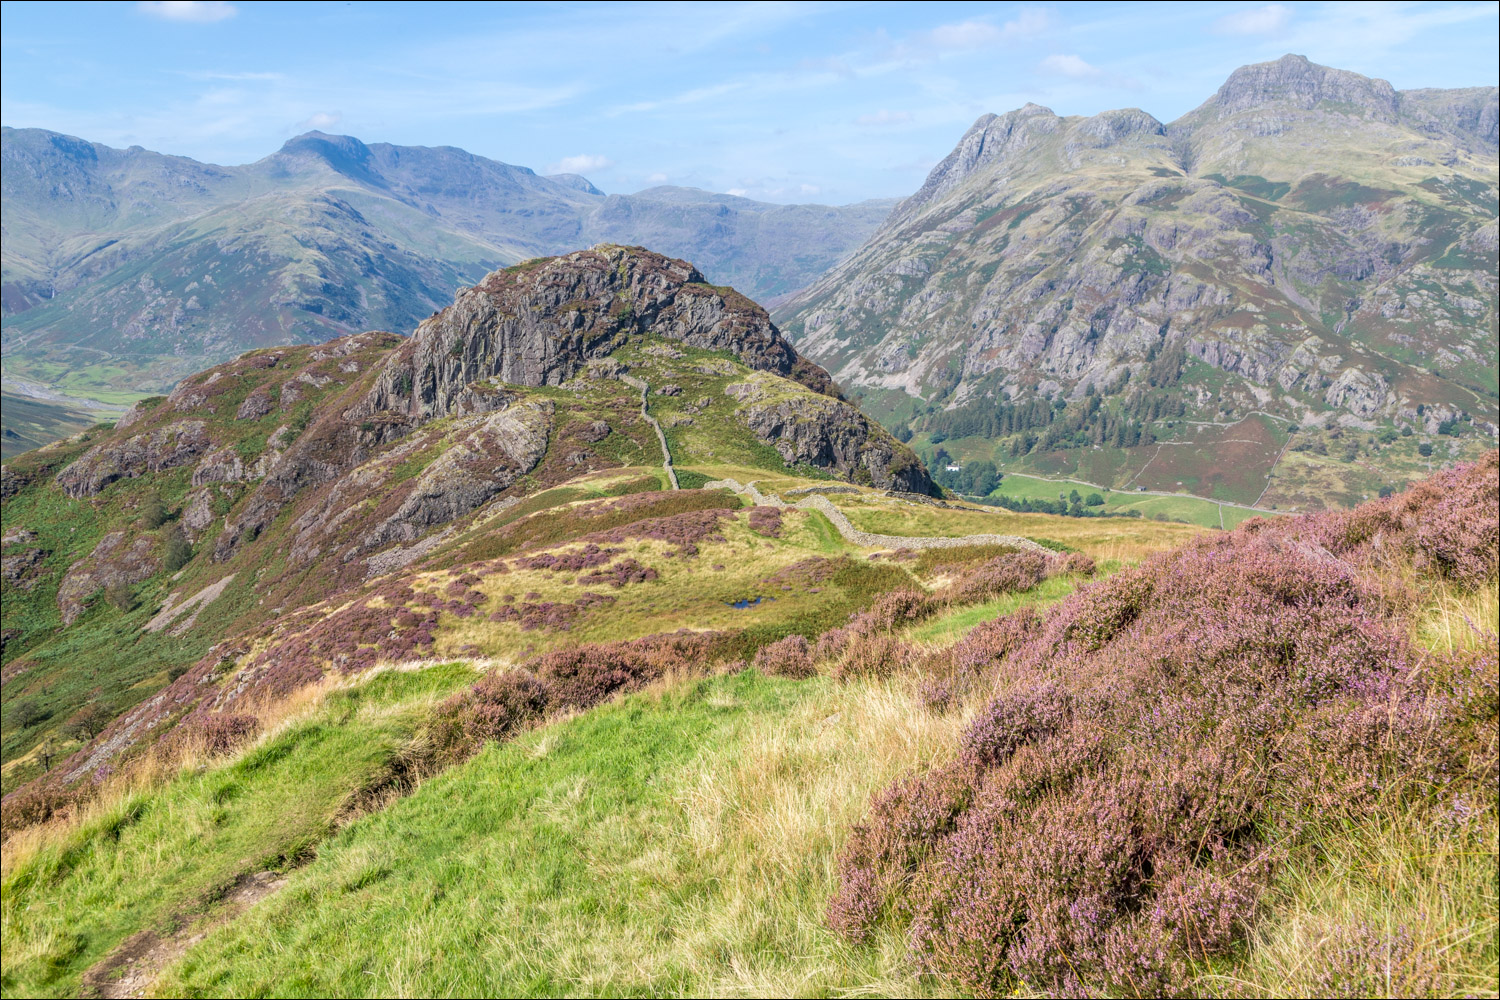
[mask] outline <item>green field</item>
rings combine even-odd
[[[1075,489],[1083,498],[1096,493],[1104,499],[1103,510],[1109,513],[1125,513],[1138,510],[1143,518],[1177,521],[1208,527],[1232,528],[1250,517],[1271,514],[1186,495],[1165,497],[1046,479],[1019,473],[1007,472],[992,496],[1000,495],[1022,499],[1058,500],[1060,493],[1064,499]]]

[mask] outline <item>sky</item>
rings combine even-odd
[[[606,192],[632,192],[659,184],[687,185],[775,202],[842,203],[911,194],[978,116],[1036,102],[1067,116],[1137,106],[1167,122],[1203,103],[1236,67],[1295,52],[1317,62],[1387,79],[1398,89],[1497,85],[1500,15],[1497,2],[1373,3],[964,3],[416,4],[344,2],[262,3],[234,2],[0,3],[0,122],[13,127],[42,127],[118,147],[133,145],[221,164],[247,163],[272,153],[290,136],[312,129],[407,145],[448,145],[545,173],[580,172]]]

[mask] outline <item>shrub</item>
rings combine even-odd
[[[38,702],[30,698],[23,698],[12,703],[7,713],[9,726],[19,729],[28,728],[51,717],[51,711],[42,707]]]
[[[254,715],[213,712],[199,712],[189,716],[176,726],[161,743],[157,753],[170,759],[176,760],[191,749],[210,757],[228,755],[251,741],[260,729],[260,722]]]
[[[904,921],[919,965],[977,996],[996,996],[1026,986],[1066,994],[1191,994],[1198,970],[1233,952],[1255,918],[1280,856],[1306,821],[1363,822],[1398,804],[1447,823],[1455,810],[1494,809],[1500,770],[1492,727],[1500,696],[1494,647],[1442,657],[1418,656],[1382,576],[1394,553],[1417,564],[1425,575],[1476,584],[1495,580],[1499,529],[1493,454],[1486,462],[1354,510],[1249,524],[1231,533],[1205,538],[1079,590],[1039,619],[1030,609],[979,627],[951,650],[923,660],[934,690],[978,671],[990,672],[1000,692],[964,731],[956,761],[927,775],[905,777],[873,800],[869,820],[855,829],[839,862],[840,887],[828,907],[830,925],[857,941],[882,921]],[[1410,950],[1398,936],[1355,934],[1327,956],[1326,995],[1366,995],[1368,970]],[[841,664],[879,659],[868,636],[842,637]],[[1427,970],[1416,968],[1397,996],[1429,989]]]
[[[897,672],[908,665],[913,660],[913,652],[910,646],[900,638],[888,635],[866,635],[857,636],[845,646],[841,655],[834,664],[833,675],[841,681],[859,677],[885,677]]]
[[[768,675],[789,677],[799,679],[813,676],[816,671],[808,640],[799,634],[785,637],[762,648],[755,655],[753,665]]]
[[[72,812],[91,797],[92,787],[86,784],[77,788],[62,788],[41,783],[34,783],[0,800],[0,836],[6,837],[19,830]]]
[[[1027,551],[1003,554],[982,564],[943,590],[939,596],[955,603],[977,603],[1005,593],[1025,592],[1047,578],[1048,559],[1039,553]]]
[[[112,721],[112,715],[95,702],[91,702],[72,715],[64,725],[64,732],[68,735],[83,741],[91,740]]]
[[[463,755],[487,741],[501,741],[544,714],[552,700],[552,694],[547,685],[525,670],[514,669],[488,674],[468,689],[452,696],[435,709],[428,725],[428,731],[439,750],[449,755]]]
[[[107,584],[104,589],[104,597],[109,604],[121,612],[127,612],[133,610],[136,606],[135,596],[129,583],[122,578],[118,578]]]
[[[757,534],[767,537],[776,538],[780,537],[782,528],[782,512],[779,508],[767,506],[755,506],[750,509],[748,516],[748,524],[750,529]]]
[[[144,531],[155,530],[168,520],[168,511],[159,494],[152,492],[141,499],[138,509],[138,521],[140,529]]]
[[[164,568],[167,572],[175,572],[183,567],[191,560],[193,553],[192,547],[181,527],[173,524],[165,533],[163,562]]]

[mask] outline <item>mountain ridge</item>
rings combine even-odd
[[[865,245],[775,310],[794,342],[940,465],[936,450],[1050,475],[1068,474],[1107,486],[1142,485],[1252,503],[1264,490],[1296,430],[1432,436],[1440,430],[1494,437],[1500,391],[1495,386],[1496,88],[1398,92],[1388,84],[1290,57],[1238,70],[1201,106],[1166,125],[1138,108],[1063,118],[1035,104],[979,119]],[[1274,488],[1268,502],[1298,505],[1356,502],[1369,483],[1399,485],[1415,474],[1416,440],[1390,448],[1372,440],[1360,450],[1377,475],[1295,455],[1296,474]],[[1215,469],[1215,442],[1247,435],[1202,433],[1214,424],[1235,425],[1267,411],[1273,422],[1254,431],[1258,482],[1228,486]],[[1164,470],[1153,461],[1165,445],[1177,456]]]
[[[650,245],[701,261],[713,279],[760,297],[783,294],[815,276],[872,230],[889,205],[877,201],[848,207],[777,206],[687,189],[652,189],[633,195],[607,195],[576,174],[550,177],[451,147],[405,147],[313,131],[294,137],[276,151],[250,164],[230,168],[139,149],[120,150],[45,130],[5,128],[4,135],[4,339],[8,372],[74,395],[126,402],[245,349],[324,339],[375,328],[408,329],[494,267],[605,242]]]

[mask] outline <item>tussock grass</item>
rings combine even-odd
[[[968,715],[963,708],[938,716],[924,708],[910,678],[839,685],[826,678],[797,682],[744,673],[656,686],[628,699],[524,735],[432,780],[379,815],[360,820],[331,842],[283,891],[232,926],[214,931],[157,985],[162,992],[396,995],[442,993],[748,995],[924,994],[934,987],[914,977],[899,936],[854,949],[826,929],[822,908],[832,889],[836,853],[873,792],[911,767],[931,767],[949,754]]]
[[[306,861],[334,828],[347,803],[381,781],[431,703],[475,676],[467,667],[454,665],[422,671],[385,671],[365,679],[306,690],[265,715],[263,736],[236,757],[205,761],[189,745],[183,758],[134,770],[70,820],[24,830],[6,842],[0,878],[0,942],[4,952],[3,983],[5,995],[75,995],[84,970],[143,928],[167,933],[201,919],[240,877],[265,870],[286,871]]]
[[[1436,996],[1495,996],[1500,955],[1496,945],[1500,929],[1496,847],[1500,824],[1494,812],[1442,826],[1395,807],[1356,827],[1326,827],[1309,836],[1309,850],[1288,862],[1265,902],[1268,917],[1253,930],[1247,955],[1232,969],[1203,981],[1220,996],[1329,996],[1330,988],[1363,983],[1369,991],[1342,995],[1404,996],[1423,984]],[[1351,931],[1378,940],[1409,941],[1410,949],[1397,947],[1344,971],[1347,978],[1338,980],[1338,970],[1349,963]]]

